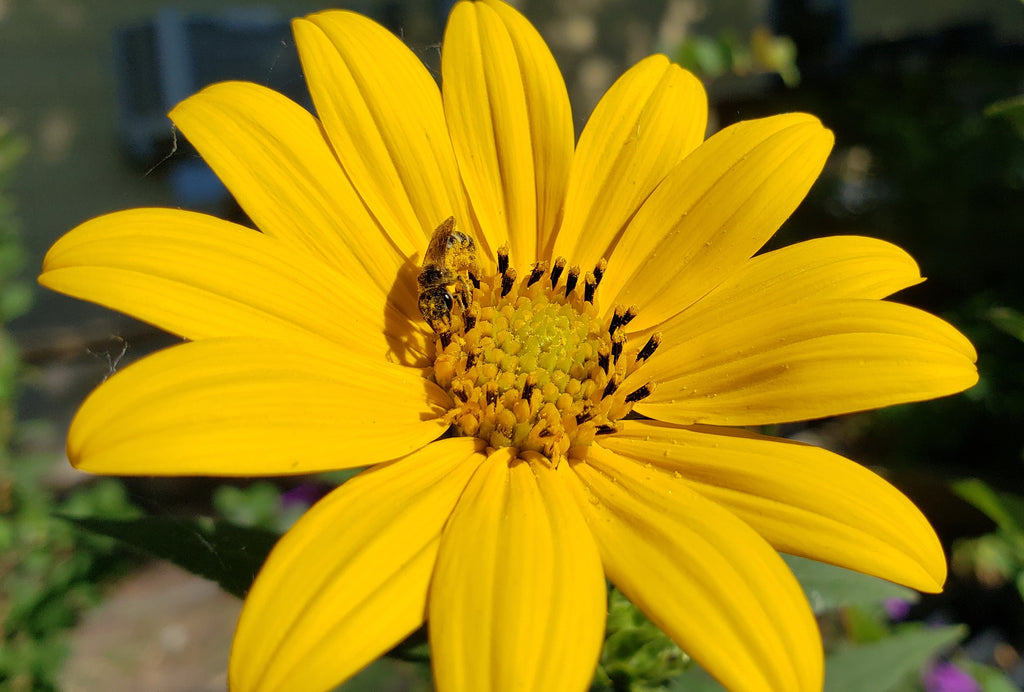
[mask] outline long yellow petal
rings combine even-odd
[[[881,299],[922,281],[917,264],[910,255],[895,245],[878,239],[856,236],[831,236],[802,242],[756,256],[747,261],[712,291],[682,313],[653,329],[660,330],[671,329],[676,319],[686,324],[678,329],[682,333],[697,333],[729,319],[728,315],[736,315],[738,319],[784,306],[792,306],[805,301],[845,298]],[[637,339],[646,339],[648,334],[641,334]]]
[[[372,215],[394,235],[404,234],[412,246],[423,252],[433,228],[453,214],[464,228],[470,222],[465,197],[446,126],[440,93],[436,82],[416,56],[390,32],[364,16],[349,11],[327,11],[293,21],[293,29],[306,78],[318,114],[341,165]]]
[[[110,214],[87,221],[59,239],[45,256],[40,283],[48,288],[120,311],[191,340],[219,337],[243,336],[306,342],[343,349],[381,360],[388,358],[417,368],[426,365],[427,343],[423,325],[415,325],[390,306],[383,307],[358,284],[304,250],[257,231],[201,214],[170,209],[135,209]]]
[[[623,229],[645,200],[675,165],[694,150],[703,140],[707,126],[707,99],[702,84],[691,74],[661,55],[653,55],[639,62],[617,80],[598,103],[581,135],[572,163],[563,222],[552,249],[541,247],[553,257],[563,257],[589,271],[602,257],[608,257]]]
[[[603,639],[606,595],[600,560],[594,542],[569,492],[546,463],[510,462],[514,454],[507,448],[496,451],[471,479],[443,535],[431,589],[429,608],[431,654],[439,691],[584,691],[591,682]]]
[[[463,179],[490,253],[508,240],[513,264],[523,265],[536,259],[539,240],[547,241],[554,233],[564,199],[573,146],[573,132],[568,97],[562,77],[546,45],[529,22],[509,6],[499,2],[459,2],[451,13],[443,44],[442,63],[442,89],[445,112]]]
[[[698,492],[740,517],[779,551],[823,561],[930,592],[940,591],[947,575],[943,548],[926,518],[903,494],[876,474],[862,466],[826,450],[788,440],[761,436],[742,430],[704,426],[688,428],[652,421],[624,421],[619,433],[602,439],[602,446],[680,478]]]
[[[811,419],[944,396],[967,389],[977,382],[976,355],[970,343],[948,323],[915,308],[885,301],[836,299],[804,302],[758,313],[724,313],[711,329],[696,331],[708,320],[699,320],[692,330],[683,317],[672,322],[657,353],[632,378],[657,381],[656,393],[636,406],[636,411],[655,419],[682,424],[753,425]]]
[[[251,83],[227,82],[210,86],[176,106],[169,115],[229,189],[249,216],[263,232],[309,250],[357,281],[366,278],[366,291],[375,290],[381,301],[387,297],[411,318],[418,314],[414,265],[406,259],[423,248],[413,246],[403,234],[389,238],[368,212],[343,172],[321,130],[319,122],[303,108],[274,91]]]
[[[77,468],[94,473],[134,475],[288,475],[368,465],[406,455],[438,437],[446,427],[438,418],[443,406],[450,403],[446,395],[414,370],[324,349],[303,351],[286,342],[235,337],[187,343],[156,353],[114,375],[86,398],[71,425],[67,441],[69,459]]]
[[[641,207],[611,254],[608,271],[600,289],[604,308],[609,309],[616,303],[640,306],[640,313],[631,326],[637,330],[655,325],[684,310],[726,278],[756,252],[796,208],[820,172],[833,142],[833,135],[814,118],[804,114],[789,114],[738,123],[714,135],[675,167]]]
[[[820,637],[810,608],[798,583],[775,551],[747,525],[720,506],[703,498],[678,479],[594,445],[590,446],[586,459],[572,465],[578,477],[578,501],[596,538],[607,576],[630,600],[724,686],[734,692],[783,692],[820,691],[823,677],[823,657]]]
[[[428,589],[443,526],[475,467],[483,460],[481,442],[473,438],[455,438],[436,442],[403,459],[370,469],[349,481],[316,504],[277,544],[248,594],[236,632],[230,663],[230,682],[233,692],[329,691],[403,639],[424,622]]]

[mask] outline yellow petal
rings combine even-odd
[[[245,338],[208,340],[183,344],[154,354],[114,375],[87,398],[73,420],[68,437],[68,457],[77,468],[94,473],[134,475],[204,475],[249,476],[296,474],[367,465],[405,455],[437,438],[446,427],[438,418],[444,405],[451,403],[445,394],[413,369],[373,361],[333,350],[301,350],[286,342]]]
[[[350,480],[319,502],[279,541],[258,576],[246,600],[234,640],[230,666],[230,685],[235,692],[309,691],[330,690],[402,640],[424,622],[428,589],[443,526],[472,472],[482,460],[482,442],[473,438],[454,438],[436,442],[403,459],[371,469]]]
[[[940,591],[947,575],[943,548],[926,518],[902,493],[870,470],[831,452],[788,440],[761,436],[742,430],[704,426],[688,428],[652,421],[624,421],[619,433],[602,439],[602,446],[683,479],[693,489],[740,517],[779,551],[823,561],[930,592]]]
[[[496,451],[476,473],[460,499],[443,536],[429,601],[430,639],[435,678],[439,690],[583,691],[591,682],[603,639],[606,602],[604,579],[596,546],[569,492],[546,463],[511,462],[514,456],[509,447]]]
[[[757,251],[796,208],[821,170],[833,142],[832,133],[822,127],[818,120],[805,114],[789,114],[738,123],[714,135],[673,169],[635,215],[609,258],[608,272],[600,289],[604,307],[636,304],[642,309],[631,326],[637,330],[653,326],[680,312],[714,288]]]
[[[442,66],[444,109],[460,170],[484,238],[490,252],[508,240],[513,264],[524,265],[537,259],[538,242],[552,237],[563,202],[573,147],[573,131],[566,87],[552,55],[534,28],[517,12],[501,2],[458,3],[452,12],[443,42]]]
[[[438,85],[415,55],[387,30],[364,16],[346,11],[328,11],[293,21],[293,28],[306,79],[318,113],[340,163],[373,216],[394,235],[404,234],[414,248],[425,249],[431,231],[452,214],[464,225],[470,220],[445,120]]]
[[[683,314],[665,331],[662,346],[632,379],[645,378],[659,383],[653,395],[636,406],[637,411],[654,419],[683,424],[754,425],[811,419],[944,396],[967,389],[977,382],[976,355],[970,343],[948,323],[917,309],[881,300],[838,300],[807,301],[758,313],[722,311],[714,327],[697,332],[708,320],[701,320],[691,329]]]
[[[685,333],[705,330],[722,321],[723,315],[731,314],[747,316],[783,306],[792,306],[803,301],[842,298],[863,298],[880,299],[922,281],[917,264],[910,255],[891,243],[871,238],[855,236],[830,236],[799,243],[753,257],[736,270],[717,287],[681,314],[656,327],[659,331],[670,328],[675,319],[686,322]]]
[[[270,236],[202,214],[170,209],[137,209],[113,213],[87,221],[58,240],[44,260],[40,283],[48,288],[129,314],[187,339],[242,336],[328,344],[383,361],[387,356],[410,366],[424,367],[428,348],[422,325],[413,326],[400,312],[373,299],[374,294],[309,253]]]
[[[706,500],[677,478],[620,456],[595,444],[588,449],[587,459],[572,466],[579,478],[578,500],[597,541],[607,576],[630,600],[724,686],[734,692],[793,692],[822,690],[823,657],[818,629],[802,590],[777,553],[745,523],[713,502]]]
[[[246,213],[263,232],[318,254],[341,272],[357,281],[366,279],[366,291],[376,289],[377,297],[390,299],[410,318],[418,314],[414,267],[398,281],[407,257],[423,249],[411,245],[404,235],[389,238],[368,213],[340,167],[322,133],[319,123],[306,110],[274,91],[250,83],[231,82],[212,85],[173,108],[170,117],[227,186]]]
[[[642,60],[621,76],[598,103],[581,135],[572,163],[563,222],[550,256],[564,258],[588,270],[609,253],[623,229],[644,201],[672,168],[703,141],[707,125],[707,99],[702,85],[692,74],[671,63],[662,55],[655,55]]]

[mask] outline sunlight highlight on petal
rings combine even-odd
[[[677,319],[687,325],[679,330],[688,333],[699,333],[723,321],[729,321],[728,314],[747,316],[785,306],[793,307],[805,301],[851,298],[881,299],[922,281],[916,262],[899,247],[881,240],[856,236],[831,236],[802,242],[753,257],[728,276],[721,284],[682,313],[660,325],[658,329],[671,329]]]
[[[390,306],[385,307],[364,292],[363,287],[303,250],[251,229],[200,214],[171,209],[140,209],[117,212],[90,220],[63,236],[48,252],[39,282],[48,288],[115,309],[191,340],[233,336],[302,341],[312,348],[331,346],[381,360],[389,359],[417,367],[425,367],[428,348],[423,331]]]
[[[330,690],[408,636],[425,621],[428,589],[444,524],[474,469],[483,461],[483,443],[470,437],[438,441],[407,457],[361,473],[321,500],[278,542],[248,594],[233,644],[230,671],[231,690],[248,691]]]
[[[638,412],[656,419],[682,424],[754,425],[811,419],[943,396],[965,390],[977,382],[976,355],[970,343],[948,323],[915,308],[885,301],[836,299],[806,302],[753,314],[721,314],[714,327],[695,332],[681,315],[664,334],[665,346],[644,366],[645,374],[660,383],[654,394],[635,408]]]
[[[537,257],[538,238],[547,239],[554,231],[563,202],[573,145],[573,132],[567,92],[556,63],[534,28],[513,9],[504,4],[461,2],[453,9],[445,35],[442,57],[442,85],[445,113],[462,175],[491,258],[498,247],[508,241],[514,262],[528,262]]]
[[[158,352],[115,374],[88,397],[77,413],[68,435],[68,458],[80,470],[106,474],[251,476],[298,474],[368,465],[408,454],[439,436],[447,426],[437,418],[449,402],[442,391],[411,369],[355,357],[345,352],[305,351],[280,341],[239,338],[187,343]]]
[[[740,517],[779,551],[827,562],[930,592],[940,591],[946,575],[944,550],[928,521],[908,499],[888,482],[864,467],[824,449],[787,440],[756,435],[743,430],[702,426],[688,428],[652,421],[624,421],[621,433],[601,441],[604,447],[674,475],[695,490]]]
[[[375,285],[380,295],[391,300],[410,318],[417,314],[414,275],[400,294],[394,292],[395,280],[409,256],[421,248],[411,246],[404,235],[389,238],[368,213],[338,163],[315,118],[297,104],[269,89],[245,82],[228,82],[210,86],[179,104],[169,115],[228,188],[261,231],[308,249],[351,277],[367,277],[367,290]]]
[[[432,230],[447,217],[453,215],[467,225],[470,217],[446,126],[439,88],[422,63],[390,32],[362,15],[346,11],[324,11],[292,22],[303,67],[317,111],[341,165],[373,216],[393,235],[404,233],[412,250],[422,252]]]
[[[777,553],[742,521],[712,502],[707,501],[678,480],[595,445],[590,446],[586,460],[572,465],[579,478],[578,501],[596,538],[608,577],[629,599],[731,692],[789,692],[821,690],[823,671],[823,656],[817,627],[802,590]]]
[[[632,327],[640,331],[679,313],[724,280],[763,245],[797,207],[820,172],[833,143],[833,135],[816,119],[806,114],[787,114],[736,124],[714,135],[674,168],[636,213],[609,259],[609,272],[601,289],[607,310],[616,303],[644,306]]]
[[[514,462],[510,447],[495,452],[473,477],[454,512],[442,540],[430,596],[430,641],[438,689],[504,691],[585,690],[591,681],[603,638],[606,594],[599,556],[590,533],[565,487],[543,459],[534,463]]]
[[[565,257],[587,269],[609,255],[623,229],[645,200],[675,165],[693,151],[703,140],[707,125],[707,99],[703,86],[692,74],[671,63],[662,55],[654,55],[640,62],[621,76],[599,102],[582,133],[573,159],[563,222],[553,246],[542,245],[542,257]]]

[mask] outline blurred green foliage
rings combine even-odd
[[[20,365],[14,344],[4,330],[0,328],[0,624],[0,687],[7,691],[57,690],[57,675],[67,651],[65,635],[81,611],[100,600],[103,578],[123,570],[125,550],[111,539],[81,533],[52,513],[128,516],[135,514],[120,483],[109,479],[76,489],[62,496],[47,488],[46,476],[51,460],[19,453],[20,434],[25,425],[15,418]],[[10,204],[2,192],[24,150],[23,142],[0,130],[0,315],[4,323],[29,309],[31,289],[14,278],[22,262],[22,251]]]
[[[594,683],[594,689],[627,690],[637,692],[661,689],[690,666],[690,658],[656,626],[652,623],[617,590],[612,588],[609,595],[608,617],[606,628],[606,637]]]
[[[287,530],[312,504],[307,501],[289,501],[277,486],[268,481],[258,481],[244,488],[231,485],[220,486],[214,493],[213,504],[219,516],[229,522],[246,527],[258,527],[281,533]]]
[[[752,31],[748,40],[743,40],[733,31],[725,30],[714,36],[694,35],[686,38],[672,53],[672,59],[707,82],[727,74],[742,76],[753,74],[772,73],[778,74],[786,85],[792,87],[799,83],[800,75],[796,62],[797,52],[795,43],[787,37],[774,35],[767,26],[758,26]]]
[[[974,577],[978,582],[991,588],[997,588],[1008,583],[1014,585],[1021,599],[1024,600],[1024,497],[997,491],[980,480],[970,479],[957,482],[953,486],[956,493],[990,518],[997,526],[996,531],[976,537],[960,540],[954,545],[952,563],[954,571],[966,577]]]

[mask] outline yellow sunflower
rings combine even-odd
[[[659,55],[626,71],[601,100],[575,145],[565,85],[546,45],[525,18],[497,0],[456,5],[442,45],[442,88],[399,40],[364,16],[328,11],[293,22],[296,39],[318,117],[273,91],[248,83],[215,84],[177,106],[170,116],[229,188],[259,230],[180,210],[137,208],[89,220],[58,241],[44,260],[43,286],[136,316],[189,340],[120,371],[85,400],[69,431],[68,456],[78,469],[107,474],[182,475],[294,474],[370,466],[313,507],[276,546],[246,599],[229,661],[232,690],[329,690],[427,622],[438,690],[586,690],[603,641],[607,578],[730,690],[813,690],[822,687],[822,647],[810,607],[776,550],[818,559],[928,591],[941,590],[946,570],[941,546],[925,518],[900,492],[863,467],[822,449],[737,428],[821,417],[956,393],[976,382],[975,351],[957,330],[925,312],[881,299],[921,280],[913,259],[891,244],[862,237],[828,237],[754,256],[805,195],[829,155],[833,135],[810,115],[788,114],[734,125],[705,140],[707,104],[700,82]],[[458,240],[425,258],[440,276],[418,283],[429,241],[438,226]],[[421,289],[430,294],[449,324],[432,331],[417,307]]]

